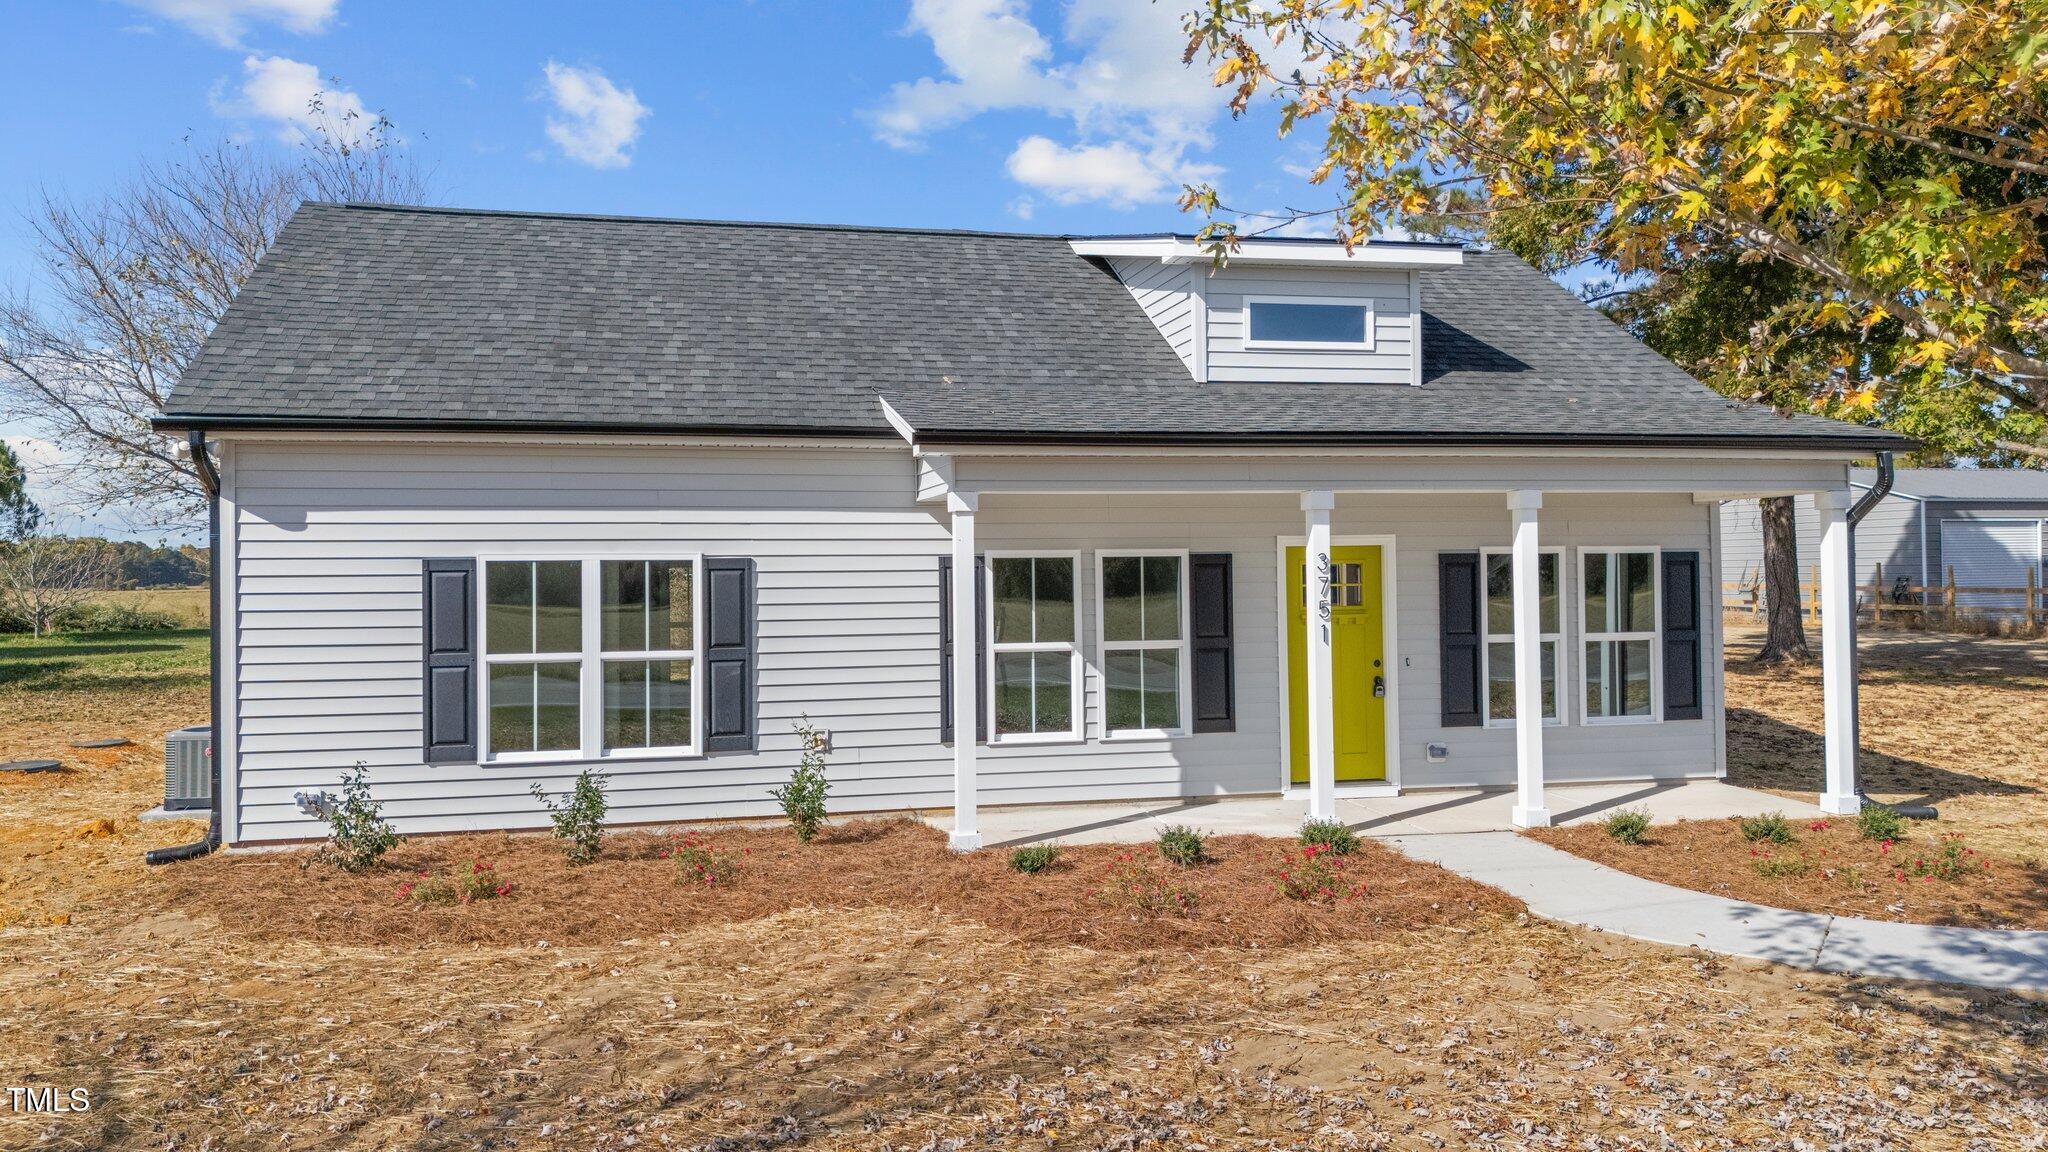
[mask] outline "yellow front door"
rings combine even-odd
[[[1335,776],[1338,781],[1382,780],[1386,779],[1384,631],[1382,596],[1381,550],[1379,546],[1333,547],[1331,581],[1335,754]],[[1291,780],[1299,785],[1307,782],[1306,610],[1304,548],[1289,547],[1285,566],[1288,613],[1289,752]]]

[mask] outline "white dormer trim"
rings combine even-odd
[[[1418,387],[1424,383],[1423,311],[1422,307],[1421,278],[1418,272],[1411,271],[1409,276],[1410,298],[1410,340],[1411,344],[1410,363],[1410,385]]]
[[[1208,326],[1209,312],[1208,291],[1209,269],[1199,265],[1190,265],[1187,270],[1190,281],[1191,326],[1192,340],[1190,369],[1195,383],[1207,383],[1209,375],[1209,345]]]
[[[1383,241],[1362,242],[1348,250],[1338,241],[1323,242],[1246,240],[1227,256],[1227,262],[1291,266],[1343,266],[1365,268],[1413,269],[1460,266],[1463,262],[1463,249],[1455,245]],[[1165,264],[1210,263],[1214,256],[1194,239],[1179,237],[1075,239],[1069,244],[1079,256],[1109,259],[1134,257],[1156,259]]]

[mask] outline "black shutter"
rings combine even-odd
[[[1446,727],[1480,726],[1483,722],[1481,639],[1481,620],[1483,589],[1481,558],[1478,553],[1439,553],[1441,703],[1441,724]]]
[[[749,751],[754,748],[753,668],[755,643],[754,593],[755,565],[750,558],[706,558],[706,683],[705,752]]]
[[[1700,554],[1695,551],[1664,551],[1662,555],[1662,598],[1663,708],[1665,720],[1701,719],[1705,713],[1702,677]]]
[[[1190,555],[1190,606],[1193,692],[1192,731],[1202,733],[1234,731],[1234,693],[1232,556],[1227,553],[1200,553]]]
[[[950,556],[938,559],[939,589],[939,633],[940,663],[939,667],[940,743],[950,743],[955,736],[952,665],[954,646],[952,612],[952,562]],[[978,699],[986,700],[986,630],[984,606],[985,560],[976,558],[976,602],[975,609],[977,652],[976,676]],[[987,716],[979,715],[977,729],[980,740],[987,740]]]
[[[423,560],[423,674],[422,687],[423,761],[427,763],[474,763],[477,758],[476,719],[477,715],[476,560],[469,558]]]

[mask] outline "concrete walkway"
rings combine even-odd
[[[1777,909],[1704,894],[1632,876],[1509,832],[1483,832],[1459,835],[1399,835],[1386,842],[1414,858],[1428,861],[1522,899],[1535,915],[1649,941],[1771,961],[1801,968],[1895,979],[1922,980],[2020,990],[2048,990],[2048,932],[1961,929],[1861,919]]]

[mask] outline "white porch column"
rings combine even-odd
[[[1822,616],[1822,665],[1824,689],[1824,741],[1825,787],[1818,803],[1826,813],[1854,815],[1861,807],[1856,778],[1858,739],[1855,699],[1854,618],[1855,590],[1850,551],[1850,526],[1846,517],[1853,499],[1847,490],[1816,493],[1813,501],[1821,524],[1819,605]]]
[[[1305,546],[1307,613],[1305,633],[1309,806],[1309,820],[1334,820],[1334,686],[1330,593],[1332,578],[1331,545],[1331,520],[1334,507],[1334,492],[1319,490],[1302,493],[1301,503],[1307,525]]]
[[[952,676],[955,790],[954,822],[948,845],[955,851],[971,851],[981,848],[977,811],[976,755],[980,729],[979,718],[983,705],[977,689],[977,661],[980,657],[976,622],[976,553],[975,520],[979,494],[954,492],[947,497],[952,529],[951,598],[951,633],[954,638],[952,667],[942,673]]]
[[[1538,519],[1543,497],[1539,491],[1516,490],[1506,495],[1512,526],[1511,566],[1517,765],[1517,799],[1511,813],[1512,823],[1521,828],[1548,826],[1551,822],[1544,795],[1543,703],[1542,698],[1540,556]]]

